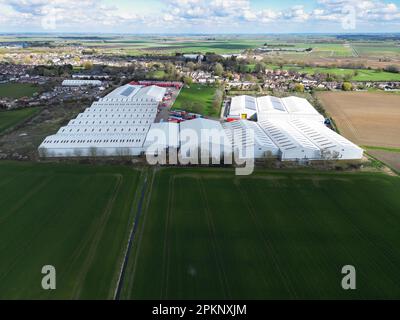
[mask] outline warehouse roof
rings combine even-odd
[[[259,126],[257,123],[250,121],[244,120],[240,120],[242,121],[237,121],[223,124],[226,133],[232,144],[236,147],[239,145],[242,146],[254,145],[257,144],[266,148],[275,149],[277,150],[278,148],[272,140],[268,136]],[[250,129],[254,134],[254,140],[249,133]]]
[[[289,122],[294,127],[312,142],[322,150],[327,150],[336,151],[340,153],[344,151],[349,148],[355,149],[358,151],[362,151],[362,149],[353,143],[322,124],[317,122],[303,119],[294,119]]]
[[[232,98],[230,109],[229,116],[236,117],[246,114],[247,118],[251,118],[255,114],[257,114],[257,118],[261,120],[278,117],[282,118],[305,117],[305,118],[309,117],[322,122],[324,121],[324,117],[318,113],[318,112],[306,99],[295,97],[280,98],[271,96],[265,96],[257,98],[244,95],[245,96],[239,96]]]
[[[250,117],[253,116],[257,111],[257,102],[256,98],[250,96],[244,95],[241,96],[233,97],[231,102],[230,113],[231,116],[239,116],[239,117],[243,114],[247,114],[249,118]]]
[[[283,151],[287,151],[297,149],[305,149],[319,151],[319,148],[315,145],[285,120],[277,119],[271,120],[264,120],[259,122],[261,127],[278,147]]]
[[[128,84],[118,88],[113,91],[104,98],[106,100],[115,100],[122,101],[120,99],[130,101],[128,100],[147,101],[152,101],[161,102],[166,92],[166,88],[162,88],[157,86],[148,86],[134,85]]]
[[[172,148],[178,148],[180,144],[179,133],[179,124],[175,123],[155,123],[151,125],[151,126],[145,141],[144,147],[147,148],[152,145],[156,143],[163,148],[171,147]],[[161,142],[164,141],[165,143]]]
[[[66,149],[70,147],[72,152],[74,148],[89,148],[93,147],[100,148],[123,147],[129,147],[138,148],[142,147],[147,133],[127,133],[123,134],[119,133],[106,133],[102,134],[96,133],[90,133],[88,134],[58,134],[48,137],[43,141],[42,146],[53,149],[60,148]]]
[[[229,140],[220,122],[207,119],[199,118],[197,119],[181,122],[180,127],[180,142],[185,141],[186,139],[183,134],[187,130],[192,130],[196,133],[197,137],[201,143],[205,142],[207,141],[200,141],[202,138],[202,133],[208,135],[212,135],[213,138],[218,138],[221,145],[225,145]],[[209,141],[213,143],[216,141]]]
[[[59,129],[58,134],[84,134],[89,133],[87,134],[100,133],[147,133],[149,129],[149,125],[137,125],[133,127],[128,125],[83,125],[79,126],[66,126]]]
[[[96,86],[101,86],[102,84],[102,82],[98,80],[64,80],[62,83],[63,86],[83,86],[87,85]]]

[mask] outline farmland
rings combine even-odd
[[[140,178],[139,172],[127,167],[97,167],[85,165],[21,164],[2,162],[0,166],[0,191],[2,195],[0,199],[0,281],[1,285],[0,299],[112,299],[129,230],[134,214],[133,209],[137,185]],[[40,285],[42,277],[41,270],[43,265],[54,265],[57,271],[57,290],[51,292],[42,290]]]
[[[327,113],[332,116],[341,133],[347,138],[364,147],[370,155],[387,164],[395,170],[400,171],[400,155],[399,151],[400,143],[400,128],[399,124],[400,118],[400,96],[396,94],[370,92],[366,93],[355,92],[351,93],[337,92],[325,92],[318,95]]]
[[[396,148],[400,147],[400,126],[398,125],[400,120],[400,96],[395,94],[362,92],[325,92],[318,95],[326,111],[332,116],[341,132],[345,137],[360,145],[366,146],[385,147],[392,147]]]
[[[219,110],[213,110],[213,99],[217,88],[209,86],[193,84],[189,87],[184,87],[181,92],[173,106],[173,109],[176,109],[195,112],[200,113],[206,116],[219,116]]]
[[[352,81],[366,82],[381,81],[383,82],[388,81],[400,81],[400,73],[395,73],[379,70],[357,69],[344,69],[340,68],[318,67],[303,67],[287,65],[283,65],[281,69],[288,70],[298,71],[296,72],[303,73],[313,75],[317,73],[331,74],[337,76],[349,76]],[[274,70],[281,68],[277,65],[268,65],[267,67]],[[254,65],[248,65],[248,71],[254,71]]]
[[[217,169],[166,169],[157,172],[148,199],[148,207],[141,221],[136,242],[129,260],[127,278],[122,294],[125,299],[307,299],[399,298],[400,290],[400,254],[398,250],[400,238],[397,228],[400,218],[399,178],[375,174],[353,174],[282,172],[261,171],[250,177],[235,177],[233,171]],[[358,271],[358,290],[350,292],[341,289],[341,267],[349,264],[355,266]]]
[[[231,169],[156,169],[150,172],[143,209],[129,258],[122,289],[122,299],[215,299],[230,298],[234,299],[353,298],[397,298],[400,293],[400,255],[398,250],[400,239],[397,227],[400,222],[399,178],[369,173],[327,173],[288,171],[259,171],[248,177],[236,177]],[[1,162],[0,167],[0,192],[4,195],[0,201],[0,281],[2,285],[0,299],[112,299],[116,285],[130,229],[135,215],[144,174],[129,167],[61,164],[40,164]],[[341,268],[348,263],[357,267],[358,290],[350,292],[341,290]],[[57,272],[57,290],[51,292],[40,290],[42,265],[55,265]]]
[[[23,122],[27,119],[38,113],[40,109],[38,108],[28,108],[24,109],[8,111],[4,111],[0,112],[0,134],[4,131],[15,126],[16,125]]]
[[[34,93],[38,92],[38,87],[30,84],[18,83],[7,83],[5,84],[0,84],[0,97],[4,97],[16,99],[24,97],[29,97],[33,96]]]

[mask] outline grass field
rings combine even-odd
[[[112,299],[119,272],[131,222],[135,213],[133,209],[137,185],[140,178],[139,172],[127,167],[90,166],[84,165],[20,164],[1,161],[0,166],[0,270],[0,299]],[[41,290],[41,270],[44,265],[54,265],[57,272],[57,288],[54,292]]]
[[[194,84],[192,84],[189,88],[185,86],[182,90],[176,101],[173,106],[173,109],[177,109],[191,111],[191,107],[193,104],[197,104],[201,105],[203,109],[201,113],[205,116],[219,116],[219,111],[214,110],[212,105],[216,89],[217,88],[209,86]]]
[[[0,97],[4,97],[17,99],[20,98],[25,97],[29,97],[33,96],[34,93],[38,92],[38,87],[30,84],[18,83],[8,83],[4,84],[0,84]]]
[[[0,112],[0,134],[4,131],[22,122],[31,117],[40,111],[40,108],[35,107],[33,108],[28,108],[19,110],[5,111]]]
[[[329,68],[315,67],[302,67],[286,65],[282,67],[285,70],[292,70],[296,71],[300,73],[304,73],[312,75],[319,73],[329,74],[337,76],[351,76],[352,81],[366,82],[393,81],[400,81],[400,73],[394,73],[378,70],[356,69]],[[278,69],[281,68],[277,65],[268,65],[268,68],[273,69]],[[252,65],[248,65],[248,71],[250,72],[254,70],[254,66],[253,68]]]
[[[282,172],[262,171],[250,177],[235,177],[232,171],[216,169],[163,169],[156,174],[148,200],[149,206],[141,220],[138,236],[128,264],[129,278],[125,283],[123,295],[126,299],[272,299],[310,299],[398,298],[400,294],[400,251],[400,235],[398,231],[400,220],[400,179],[379,174],[354,174]],[[344,291],[341,287],[341,270],[344,265],[355,265],[357,272],[357,291]]]

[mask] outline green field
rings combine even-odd
[[[219,116],[219,111],[213,110],[213,101],[216,90],[216,88],[211,86],[193,84],[189,87],[185,86],[182,90],[172,108],[175,109],[190,111],[195,111],[192,108],[193,104],[198,104],[202,106],[202,110],[200,113],[205,116]]]
[[[30,164],[21,164],[1,162],[0,167],[0,270],[0,299],[112,299],[118,277],[130,226],[134,217],[134,204],[136,196],[136,187],[140,178],[139,172],[127,167]],[[41,270],[44,265],[54,265],[57,272],[57,288],[54,292],[41,290]]]
[[[351,76],[350,80],[355,81],[365,82],[372,81],[370,82],[383,81],[381,82],[390,81],[400,81],[400,73],[393,73],[379,70],[357,69],[328,68],[318,67],[303,67],[297,66],[285,65],[281,67],[284,70],[291,70],[312,75],[319,73],[329,74],[337,76]],[[274,70],[281,68],[277,65],[267,65],[267,68]],[[248,65],[248,72],[253,72],[255,65]]]
[[[34,85],[22,83],[8,83],[4,84],[0,84],[0,97],[5,98],[3,97],[16,99],[24,97],[30,97],[34,95],[34,94],[38,92],[38,87]]]
[[[262,171],[250,177],[235,177],[232,171],[216,169],[164,169],[156,174],[149,200],[149,206],[141,221],[137,240],[128,265],[129,275],[122,294],[127,299],[302,299],[352,299],[357,298],[375,299],[400,298],[400,234],[397,229],[400,222],[400,179],[379,174],[354,174],[282,172]],[[344,291],[341,287],[341,268],[346,265],[355,265],[357,272],[357,291]]]
[[[40,111],[40,108],[35,107],[33,108],[29,108],[17,110],[5,111],[1,111],[0,114],[0,134],[4,131],[15,126],[16,125],[21,123],[28,119]]]

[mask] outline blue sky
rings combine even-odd
[[[400,32],[400,0],[285,0],[276,1],[260,0],[116,0],[0,0],[0,32],[66,32],[149,33],[268,33],[351,32]]]

